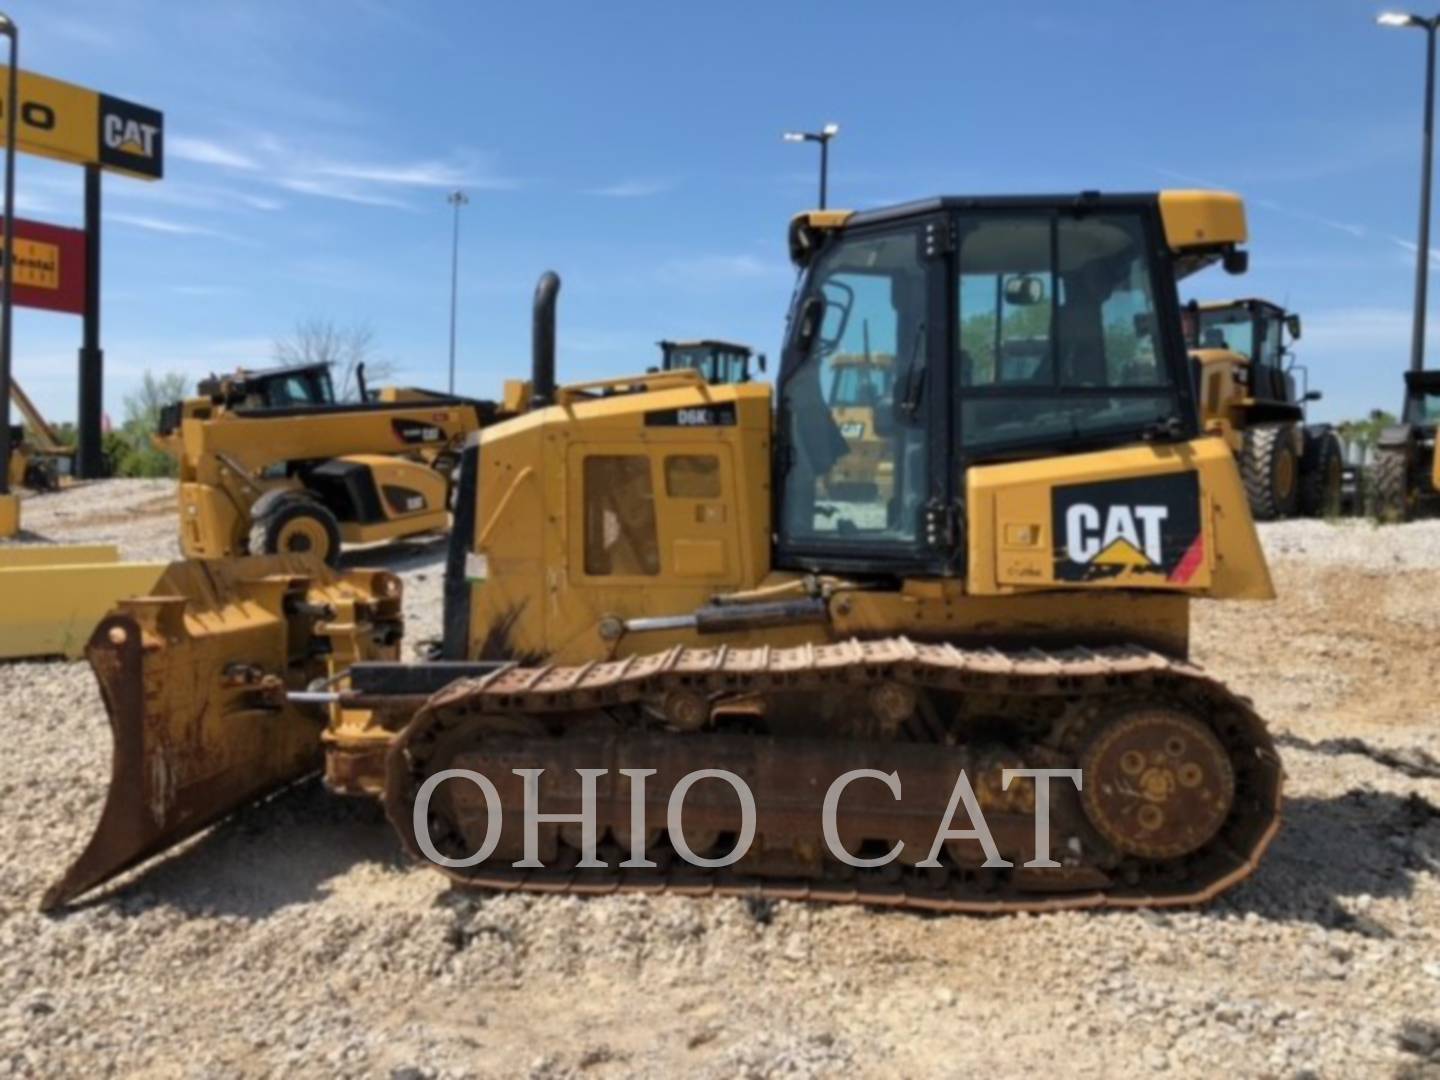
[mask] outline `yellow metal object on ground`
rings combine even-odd
[[[0,494],[0,538],[7,538],[15,536],[20,530],[20,516],[19,497],[13,493]]]
[[[28,544],[28,545],[0,548],[0,570],[8,569],[85,564],[119,563],[119,552],[117,546],[111,544],[71,545]]]
[[[0,659],[53,656],[80,657],[90,636],[104,614],[122,600],[149,592],[165,570],[166,563],[120,563],[114,547],[55,548],[37,545],[0,551]]]

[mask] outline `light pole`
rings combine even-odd
[[[460,212],[462,206],[468,204],[469,200],[463,191],[457,190],[447,195],[447,203],[454,207],[452,250],[452,280],[450,318],[449,367],[448,394],[454,395],[455,385],[456,331],[458,287],[458,247]]]
[[[1427,35],[1427,50],[1422,151],[1422,167],[1419,233],[1411,350],[1411,369],[1418,372],[1424,367],[1429,249],[1430,213],[1432,178],[1436,30],[1440,23],[1440,15],[1429,17],[1400,13],[1388,12],[1377,16],[1379,25],[1390,27],[1411,27],[1425,30]]]
[[[821,153],[820,162],[819,209],[825,209],[827,201],[828,157],[828,145],[831,139],[839,133],[839,125],[832,122],[825,125],[820,132],[785,132],[782,137],[786,142],[819,142]]]
[[[9,495],[9,474],[12,449],[9,416],[12,368],[12,291],[14,259],[14,213],[16,118],[18,111],[18,29],[8,15],[0,14],[0,31],[9,41],[9,64],[5,108],[5,152],[4,183],[3,266],[0,270],[0,495]]]

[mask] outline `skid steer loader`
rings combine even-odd
[[[1302,330],[1299,316],[1263,299],[1188,304],[1183,317],[1188,342],[1194,351],[1198,395],[1205,427],[1222,436],[1237,454],[1253,515],[1263,521],[1295,516],[1331,516],[1340,513],[1344,458],[1343,446],[1331,425],[1306,423],[1306,404],[1320,398],[1320,392],[1309,388],[1306,368],[1295,363],[1292,346]]]
[[[969,912],[1189,904],[1212,898],[1252,872],[1278,826],[1282,765],[1252,704],[1188,661],[1189,603],[1200,598],[1269,600],[1274,591],[1232,451],[1199,427],[1175,281],[1216,261],[1237,269],[1246,232],[1241,200],[1223,193],[1170,191],[1154,194],[930,199],[878,210],[805,212],[791,223],[789,248],[799,271],[777,383],[714,384],[683,370],[556,386],[554,274],[537,289],[530,409],[480,430],[465,449],[445,582],[443,647],[437,659],[399,664],[396,579],[295,558],[177,563],[150,596],[123,604],[96,629],[89,651],[114,728],[114,776],[96,834],[43,904],[57,906],[309,770],[321,768],[332,791],[380,798],[403,843],[465,886],[587,894],[620,890],[776,897]],[[837,492],[830,480],[853,451],[827,393],[840,357],[866,351],[894,357],[893,379],[871,405],[890,471],[889,491]],[[1061,770],[1076,782],[1042,787],[1035,769]]]
[[[360,403],[336,401],[327,363],[248,371],[202,380],[196,397],[164,408],[155,442],[179,462],[180,543],[186,557],[215,559],[239,555],[314,552],[333,565],[343,544],[368,544],[446,529],[453,470],[467,437],[500,414],[497,404],[420,391],[389,388],[373,392],[363,386]]]

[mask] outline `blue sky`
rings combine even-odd
[[[156,184],[106,177],[103,321],[107,409],[118,422],[124,396],[147,368],[191,375],[269,361],[272,342],[304,317],[368,323],[405,383],[443,386],[448,335],[450,214],[444,193],[461,186],[472,198],[462,217],[459,389],[488,397],[528,365],[529,296],[542,269],[561,272],[561,378],[596,377],[644,368],[662,336],[729,336],[776,355],[791,278],[783,243],[788,216],[814,202],[816,149],[781,142],[782,130],[835,120],[830,202],[860,208],[934,194],[1156,189],[1205,183],[1236,189],[1248,199],[1253,269],[1242,279],[1213,270],[1187,283],[1186,295],[1266,294],[1304,313],[1301,355],[1327,396],[1313,415],[1334,419],[1399,405],[1412,299],[1424,34],[1375,27],[1376,4],[1355,1],[918,3],[526,4],[8,0],[23,37],[22,67],[160,108],[167,117],[166,179]],[[74,417],[76,318],[21,310],[16,323],[16,374],[54,419]],[[80,170],[22,155],[18,187],[24,216],[80,224]]]

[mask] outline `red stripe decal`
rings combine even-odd
[[[1194,540],[1174,570],[1169,576],[1168,580],[1178,584],[1187,584],[1200,567],[1204,556],[1204,549],[1203,532]]]

